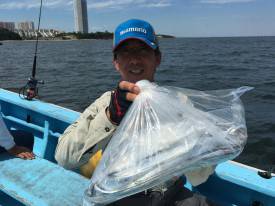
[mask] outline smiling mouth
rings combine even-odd
[[[142,69],[131,69],[130,68],[129,73],[136,75],[139,75],[143,73],[145,71]]]

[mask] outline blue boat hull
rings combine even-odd
[[[58,138],[68,126],[79,117],[80,113],[64,108],[37,100],[31,101],[23,100],[15,93],[6,90],[0,89],[0,102],[2,109],[2,115],[9,129],[16,129],[25,130],[33,133],[35,137],[34,152],[38,157],[35,161],[27,161],[5,156],[5,154],[0,154],[0,205],[5,206],[16,205],[14,206],[31,205],[47,205],[51,206],[58,205],[82,205],[82,196],[90,181],[74,172],[65,170],[57,165],[54,159],[54,153]],[[210,177],[207,182],[195,188],[187,182],[185,186],[190,189],[200,193],[218,202],[222,205],[229,206],[237,205],[242,206],[260,205],[271,206],[275,205],[275,179],[265,179],[257,175],[258,169],[231,161],[218,165],[215,171],[215,174]],[[65,198],[68,199],[72,199],[63,204]]]

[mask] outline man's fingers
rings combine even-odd
[[[15,156],[18,157],[22,159],[26,159],[23,153],[21,153]]]
[[[26,158],[29,159],[34,159],[34,157],[33,153],[27,152],[25,155]]]
[[[33,153],[31,152],[23,152],[21,153],[20,153],[17,155],[16,156],[22,159],[34,159],[35,157]]]
[[[137,95],[138,93],[139,95],[140,90],[138,86],[137,86],[133,83],[125,81],[121,81],[119,84],[119,87],[120,89],[129,91],[129,92]]]
[[[135,99],[137,95],[129,92],[126,94],[126,100],[130,101],[134,101],[134,99]]]
[[[35,159],[35,155],[32,151],[30,154],[31,155],[31,159]]]
[[[127,92],[125,97],[126,99],[126,100],[130,101],[134,101],[134,100],[139,93],[140,91],[139,87],[137,86],[133,83],[125,81],[121,81],[119,84],[119,88],[123,90],[130,91],[128,92]]]

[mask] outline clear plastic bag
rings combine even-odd
[[[240,154],[243,149],[247,139],[247,133],[243,107],[239,97],[245,92],[252,89],[251,87],[242,87],[237,89],[227,90],[220,90],[205,92],[173,87],[162,87],[144,80],[137,83],[141,90],[141,92],[135,100],[120,124],[107,147],[100,162],[92,176],[90,186],[85,192],[84,205],[104,205],[125,197],[148,189],[165,182],[175,176],[180,176],[187,172],[195,169],[220,163],[234,158]]]

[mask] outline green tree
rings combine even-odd
[[[21,37],[16,33],[15,33],[3,28],[0,28],[0,40],[21,40]]]

